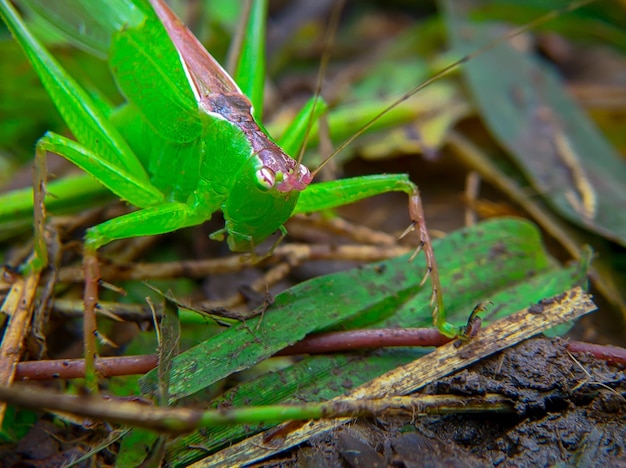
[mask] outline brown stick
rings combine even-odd
[[[19,363],[15,377],[16,380],[43,380],[64,379],[83,378],[85,375],[85,359],[65,359],[63,360],[47,360],[23,362]],[[96,370],[99,376],[105,377],[125,375],[144,374],[156,367],[158,363],[158,355],[141,355],[139,356],[103,357],[97,359],[96,363]]]

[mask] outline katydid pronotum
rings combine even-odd
[[[61,66],[27,28],[8,0],[0,0],[0,14],[26,54],[77,141],[49,132],[37,142],[37,158],[42,161],[48,151],[61,155],[94,177],[117,196],[139,209],[86,230],[84,253],[85,281],[85,326],[86,370],[93,369],[95,350],[93,339],[96,329],[94,311],[97,301],[98,264],[96,254],[97,249],[117,239],[165,233],[206,222],[218,209],[224,213],[225,227],[212,236],[218,239],[225,236],[232,251],[254,252],[255,247],[278,229],[285,235],[284,222],[294,214],[326,210],[389,191],[402,191],[408,195],[411,226],[417,227],[433,292],[433,315],[435,324],[443,334],[452,337],[463,333],[463,328],[446,322],[438,270],[425,222],[418,188],[404,174],[371,176],[312,184],[313,177],[307,168],[289,156],[299,147],[305,132],[300,130],[316,111],[313,105],[304,109],[289,132],[290,144],[282,150],[253,118],[254,109],[262,109],[262,82],[253,79],[263,75],[262,60],[250,58],[253,53],[243,53],[240,65],[236,84],[162,0],[115,0],[89,2],[108,36],[108,60],[117,85],[128,102],[117,109],[103,109]],[[263,20],[266,1],[253,2],[249,28],[255,28]],[[44,247],[40,247],[33,266],[40,269],[46,262]]]

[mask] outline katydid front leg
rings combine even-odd
[[[216,203],[211,203],[207,197],[197,201],[195,207],[182,203],[164,203],[162,194],[154,187],[106,159],[100,157],[79,143],[59,135],[49,132],[38,141],[36,150],[38,173],[42,172],[47,152],[53,152],[64,157],[93,175],[98,175],[101,181],[121,198],[141,207],[146,207],[130,214],[116,218],[88,229],[86,234],[83,261],[85,281],[84,298],[85,305],[83,327],[85,354],[85,375],[87,388],[93,392],[97,391],[97,376],[95,370],[97,325],[95,311],[98,301],[98,284],[100,277],[96,249],[117,239],[170,232],[188,226],[199,224],[208,219],[217,208]],[[45,266],[47,257],[42,229],[35,229],[36,247],[34,259],[29,267],[40,269]]]
[[[83,256],[84,280],[85,284],[84,295],[84,325],[86,382],[89,388],[93,389],[97,388],[97,377],[93,371],[86,371],[95,369],[97,328],[95,310],[98,303],[98,285],[100,278],[99,264],[97,256],[97,249],[115,240],[146,235],[154,235],[171,232],[186,227],[200,224],[210,218],[212,211],[205,212],[206,205],[199,207],[194,207],[181,203],[168,203],[154,207],[147,208],[118,217],[88,229],[85,236]]]
[[[417,228],[420,242],[411,260],[423,249],[425,255],[427,270],[421,284],[430,278],[432,289],[431,303],[433,307],[433,322],[442,334],[449,337],[464,336],[465,331],[463,327],[456,326],[446,321],[442,287],[437,264],[429,234],[426,226],[421,198],[417,186],[411,182],[406,174],[392,174],[357,177],[309,185],[301,194],[293,214],[316,212],[335,208],[373,196],[389,192],[398,191],[406,193],[409,197],[409,213],[413,228]]]

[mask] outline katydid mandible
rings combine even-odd
[[[105,17],[104,22],[110,31],[108,58],[111,71],[127,103],[116,109],[103,110],[61,66],[27,28],[8,0],[0,0],[0,14],[23,49],[77,141],[49,132],[38,141],[36,151],[40,160],[48,150],[61,155],[94,177],[116,195],[140,209],[88,229],[85,236],[84,258],[85,274],[85,341],[96,332],[93,315],[97,300],[96,282],[99,277],[96,249],[117,239],[166,233],[205,222],[219,209],[224,213],[225,226],[212,237],[226,237],[231,250],[249,252],[278,229],[285,235],[284,224],[291,215],[330,209],[384,192],[401,191],[409,195],[409,212],[412,225],[417,227],[433,290],[433,315],[436,326],[447,336],[456,336],[462,331],[445,320],[442,293],[436,262],[424,220],[418,188],[404,174],[370,176],[313,184],[310,171],[291,157],[268,136],[252,115],[262,107],[262,84],[253,84],[253,77],[262,75],[258,62],[246,63],[245,53],[238,69],[250,68],[257,72],[238,74],[237,78],[252,102],[162,0],[115,0],[94,3],[94,11],[112,11],[111,18]],[[265,1],[256,1],[249,21],[265,13]],[[314,110],[311,106],[302,112],[299,121],[306,121]],[[302,138],[297,136],[286,152],[294,152]],[[91,346],[85,355],[87,360],[94,354],[95,346]],[[41,267],[46,259],[41,257],[36,267]]]

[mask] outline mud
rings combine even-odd
[[[591,356],[569,354],[564,347],[565,341],[558,339],[535,338],[494,356],[423,389],[423,393],[432,394],[479,395],[496,392],[514,401],[514,411],[506,413],[457,414],[444,416],[409,416],[359,420],[267,462],[266,466],[334,466],[338,467],[381,466],[408,467],[441,466],[452,467],[493,466],[514,467],[563,465],[568,466],[626,466],[626,381],[624,371],[597,360]]]

